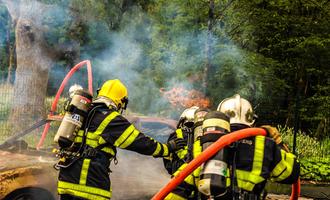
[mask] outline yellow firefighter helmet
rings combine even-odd
[[[118,109],[126,109],[126,108],[128,101],[128,94],[126,86],[119,80],[117,79],[112,79],[114,80],[109,80],[104,83],[100,89],[98,93],[98,97],[105,97],[110,99],[116,105]]]
[[[235,94],[233,97],[227,98],[222,101],[218,106],[217,110],[226,114],[230,117],[230,123],[233,124],[243,124],[247,125],[251,127],[254,123],[255,121],[254,114],[252,106],[249,101],[243,98],[241,98],[239,94]]]

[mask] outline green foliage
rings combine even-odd
[[[67,100],[68,99],[64,97],[62,97],[60,98],[59,99],[57,103],[56,112],[58,114],[64,114],[64,110],[65,104]],[[52,105],[54,101],[54,97],[52,96],[48,97],[46,97],[45,102],[45,106],[47,111],[49,112],[51,109]]]
[[[268,61],[273,60],[280,64],[271,66],[273,77],[278,80],[268,85],[269,89],[273,87],[279,88],[285,86],[280,90],[278,90],[271,95],[266,94],[273,100],[266,102],[261,100],[262,112],[261,119],[270,119],[275,122],[293,126],[294,120],[294,106],[297,93],[300,90],[299,97],[300,101],[299,110],[301,117],[303,130],[309,130],[312,126],[313,133],[319,133],[316,136],[327,135],[329,124],[328,100],[323,103],[315,103],[315,101],[327,98],[329,93],[321,88],[326,88],[329,83],[329,28],[329,13],[330,7],[326,1],[319,1],[315,3],[308,1],[285,1],[281,0],[271,1],[242,1],[234,1],[224,14],[224,20],[225,33],[230,36],[235,43],[243,48],[266,57]],[[276,105],[274,111],[277,115],[271,115],[263,111],[271,109],[272,105]],[[322,133],[314,131],[322,122]],[[267,83],[262,79],[257,78],[256,81],[266,85]],[[255,64],[254,70],[256,72],[262,68]],[[298,90],[298,81],[301,80],[301,88]]]
[[[315,132],[314,136],[320,139],[329,138],[330,136],[330,79],[327,80],[328,84],[326,85],[318,85],[315,87],[317,92],[312,96],[304,100],[306,107],[302,109],[301,110],[303,114],[302,117],[304,121],[308,121],[314,128]]]
[[[330,157],[330,151],[329,153],[330,145],[330,140],[329,138],[324,140],[325,141],[320,141],[315,138],[310,136],[303,132],[299,131],[298,131],[297,135],[296,146],[296,155],[300,158],[323,158]],[[290,149],[294,148],[293,147],[293,128],[287,127],[278,126],[278,129],[282,136],[284,143],[288,144]]]
[[[330,139],[328,138],[320,141],[315,138],[311,137],[300,131],[297,134],[297,138],[296,155],[298,156],[301,168],[300,169],[300,173],[301,179],[305,180],[326,181],[330,181],[330,151],[329,153],[330,145]],[[288,127],[284,127],[278,126],[278,128],[282,136],[284,143],[288,144],[290,149],[292,149],[293,139],[293,129]]]
[[[9,39],[7,34],[9,30],[8,30],[10,26],[8,24],[10,19],[9,16],[8,12],[5,6],[0,2],[0,70],[5,70],[8,64],[9,57],[8,53],[7,40]]]
[[[306,180],[326,181],[330,181],[330,158],[324,159],[317,159],[309,158],[307,159],[301,159],[300,162],[300,166],[301,166],[300,170],[301,179]]]

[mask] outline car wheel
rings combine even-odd
[[[4,200],[54,200],[54,198],[51,194],[51,193],[46,190],[38,188],[25,188],[17,190],[16,190],[8,195],[9,196],[6,196]]]

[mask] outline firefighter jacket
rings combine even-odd
[[[165,157],[164,160],[165,167],[172,176],[175,176],[188,164],[190,155],[193,159],[200,154],[202,149],[199,138],[194,141],[191,141],[192,144],[187,143],[187,146],[183,149],[178,150],[174,153],[170,154],[170,157]],[[186,177],[184,181],[176,188],[170,193],[165,198],[165,200],[178,200],[193,199],[197,199],[197,188],[196,186],[199,179],[200,167],[193,172],[193,173]],[[181,138],[188,141],[188,133],[182,129],[178,129],[170,135],[168,141],[177,138]],[[188,151],[188,145],[192,145],[192,152]]]
[[[262,192],[268,179],[279,183],[290,184],[294,183],[299,179],[300,167],[295,156],[291,153],[286,152],[278,146],[272,138],[261,136],[256,136],[249,138],[240,140],[232,151],[232,158],[237,158],[229,161],[230,165],[235,165],[235,185],[241,190],[258,195]]]
[[[256,196],[256,199],[258,199],[268,179],[277,182],[287,184],[292,184],[296,182],[299,177],[300,168],[295,156],[293,154],[286,152],[279,147],[272,138],[261,136],[257,136],[238,141],[235,146],[229,148],[229,158],[228,163],[231,169],[235,168],[235,177],[232,171],[230,173],[230,179],[234,178],[234,181],[227,180],[231,188],[235,185],[238,193],[243,191]],[[186,177],[187,178],[164,199],[169,200],[185,200],[192,196],[190,192],[195,191],[193,188],[197,188],[197,184],[199,180],[199,176],[201,169],[199,166],[193,173]],[[197,139],[194,143],[194,157],[200,154],[202,150],[200,139]],[[229,194],[217,199],[234,199],[234,198],[229,190]],[[173,175],[178,174],[188,163],[184,163]],[[195,198],[198,195],[194,194]]]
[[[188,152],[188,143],[184,148],[184,149],[177,150],[175,153],[170,153],[169,156],[163,158],[164,166],[165,168],[171,176],[183,163],[184,165]],[[186,142],[188,139],[188,134],[187,132],[182,130],[183,129],[177,129],[175,132],[171,133],[167,141],[168,142],[177,138],[180,138],[185,140]]]
[[[80,159],[79,159],[67,168],[60,168],[58,184],[58,194],[67,194],[88,199],[103,200],[111,198],[111,184],[109,176],[110,170],[109,168],[110,162],[115,156],[117,147],[137,152],[146,155],[150,155],[158,157],[168,156],[168,147],[164,144],[160,143],[138,131],[135,127],[116,111],[108,108],[105,104],[101,104],[96,108],[93,116],[90,121],[86,138],[85,146],[85,150]],[[75,145],[79,145],[83,140],[84,131],[80,130],[75,139]]]

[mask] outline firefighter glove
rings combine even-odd
[[[278,130],[278,129],[269,125],[262,125],[264,126],[260,126],[267,131],[267,136],[273,138],[277,144],[282,144],[282,139],[281,135]]]
[[[169,152],[174,152],[180,149],[183,149],[187,144],[185,140],[181,138],[175,138],[175,139],[168,141],[167,145],[169,150]]]

